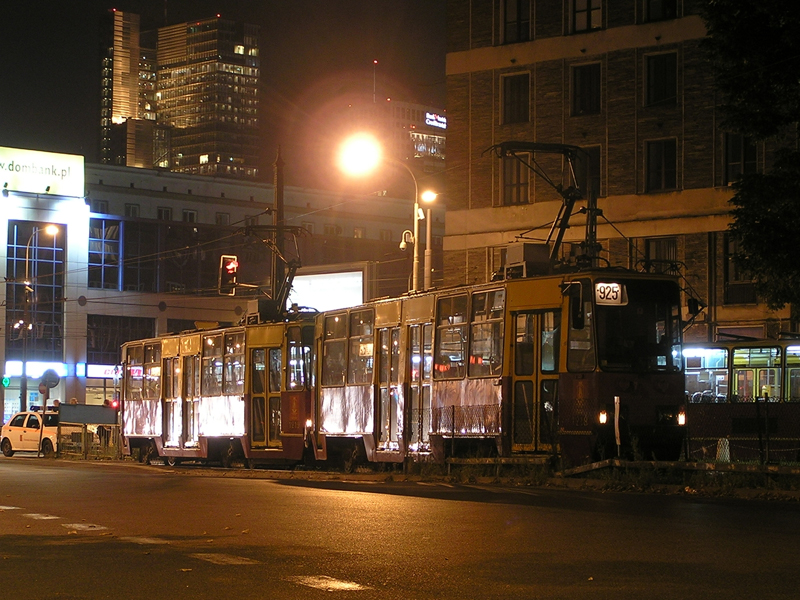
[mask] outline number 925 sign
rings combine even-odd
[[[627,305],[627,295],[624,285],[614,282],[595,282],[595,299],[597,304],[602,305]]]

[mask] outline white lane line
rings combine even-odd
[[[53,520],[60,519],[60,517],[52,515],[47,514],[35,513],[27,513],[22,515],[22,516],[36,520]]]
[[[260,563],[258,561],[243,557],[218,553],[196,553],[188,555],[192,557],[219,565],[255,565]]]
[[[0,511],[11,510],[21,510],[20,507],[12,506],[6,506],[0,505]]]
[[[317,576],[298,576],[288,577],[287,580],[298,584],[317,589],[329,591],[351,591],[368,590],[373,588],[350,581],[340,580],[327,576],[319,575]]]
[[[107,527],[99,525],[87,523],[74,523],[70,524],[64,523],[62,525],[63,527],[80,531],[105,530],[107,529]]]
[[[130,542],[142,545],[158,545],[169,544],[169,541],[156,538],[145,537],[131,536],[121,537],[118,540],[123,541]]]

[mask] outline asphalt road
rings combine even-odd
[[[527,488],[523,489],[402,482],[362,482],[241,479],[224,472],[209,473],[129,464],[53,461],[19,455],[0,459],[0,595],[7,599],[256,599],[332,598],[506,598],[523,599],[796,598],[800,587],[798,560],[800,508],[796,503],[709,499]]]

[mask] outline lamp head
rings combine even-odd
[[[338,161],[339,168],[348,175],[355,176],[364,176],[373,171],[382,160],[382,151],[381,146],[375,137],[367,133],[360,133],[352,136],[344,141],[339,148]]]

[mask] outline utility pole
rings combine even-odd
[[[277,300],[285,277],[284,250],[284,162],[281,156],[281,151],[279,146],[274,165],[274,197],[273,210],[274,242],[277,252],[273,252],[272,259],[272,269],[271,296],[273,300]],[[282,311],[286,307],[277,307],[277,310]]]

